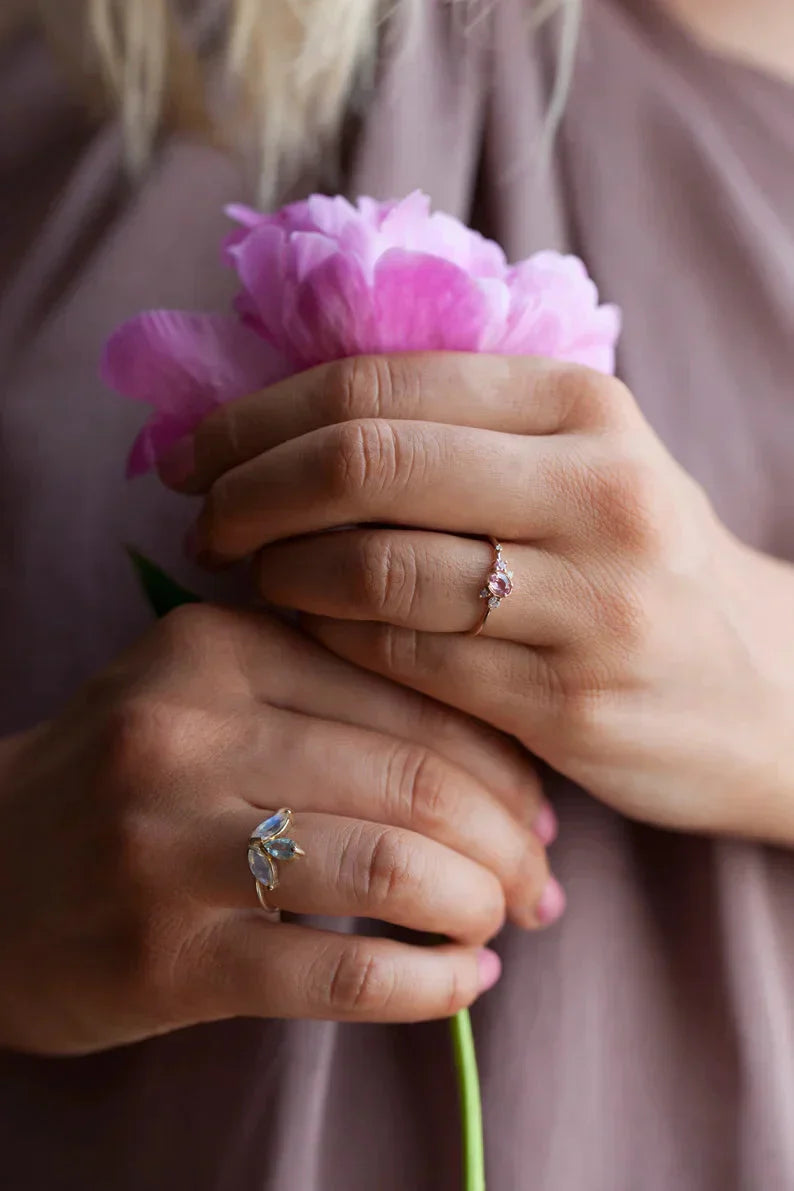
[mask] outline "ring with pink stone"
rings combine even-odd
[[[491,611],[498,607],[513,592],[513,572],[509,570],[503,556],[503,549],[501,544],[496,538],[488,536],[495,553],[495,556],[486,580],[485,586],[481,589],[479,596],[484,602],[483,612],[476,626],[470,631],[470,635],[476,636],[482,633]]]

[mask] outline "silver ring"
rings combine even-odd
[[[261,908],[271,916],[278,916],[279,911],[269,905],[265,895],[275,889],[279,883],[278,863],[304,857],[305,851],[287,834],[293,822],[293,811],[288,808],[282,808],[259,824],[252,833],[248,842],[248,865],[255,882],[256,893]]]

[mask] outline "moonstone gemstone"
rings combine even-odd
[[[512,590],[512,583],[506,572],[494,570],[488,577],[487,588],[492,595],[498,598],[504,598],[510,594]]]
[[[256,828],[252,834],[253,838],[260,838],[277,834],[281,830],[285,829],[288,823],[288,816],[279,811],[264,821]]]
[[[254,846],[248,849],[248,859],[249,867],[254,878],[268,887],[273,887],[277,881],[275,868],[270,858]]]
[[[296,846],[294,841],[286,837],[281,837],[272,840],[268,840],[263,843],[264,848],[268,854],[277,860],[289,860],[294,857]]]

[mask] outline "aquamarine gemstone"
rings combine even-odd
[[[264,841],[263,846],[269,855],[278,860],[289,860],[294,857],[296,846],[294,841],[286,837],[280,837],[275,839]]]
[[[285,829],[289,821],[288,816],[281,812],[277,812],[259,825],[252,834],[253,838],[261,838],[277,834],[280,831]]]
[[[270,858],[256,847],[251,847],[248,851],[248,859],[249,867],[254,878],[270,888],[275,886],[277,879],[275,868]]]

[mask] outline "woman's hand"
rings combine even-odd
[[[209,492],[194,535],[198,555],[214,563],[259,552],[256,573],[263,596],[313,615],[309,629],[338,654],[467,711],[517,736],[528,748],[618,810],[664,826],[794,841],[794,784],[790,776],[794,712],[794,580],[790,569],[743,548],[717,520],[702,492],[663,449],[623,384],[588,370],[536,360],[440,355],[351,360],[316,370],[216,412],[163,468],[164,478],[183,490]],[[464,535],[491,535],[502,542],[515,587],[475,640],[466,635],[481,618],[480,593],[494,557],[489,543]]]
[[[171,615],[83,692],[59,719],[5,743],[0,754],[0,911],[0,1045],[54,1054],[80,1053],[124,1043],[196,1022],[233,1016],[323,1017],[356,1020],[412,1020],[447,1015],[469,1003],[498,978],[498,959],[481,946],[501,928],[505,912],[530,929],[561,911],[561,894],[548,873],[543,846],[531,826],[552,834],[536,776],[522,749],[482,725],[347,663],[270,617],[191,606]],[[293,832],[307,856],[280,867],[280,885],[269,897],[274,906],[301,913],[373,918],[449,937],[451,944],[432,947],[269,921],[259,908],[247,860],[248,837],[267,813],[286,803],[296,811]]]

